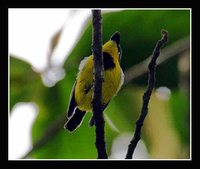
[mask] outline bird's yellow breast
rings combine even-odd
[[[80,110],[88,111],[92,111],[92,105],[91,105],[93,94],[93,54],[86,59],[83,67],[81,68],[79,73],[77,77],[77,82],[75,88],[75,98],[77,105],[78,106]],[[103,104],[107,104],[117,92],[120,86],[122,76],[121,73],[122,73],[120,65],[118,61],[118,53],[117,48],[111,48],[114,42],[110,41],[103,46],[103,52],[106,52],[113,56],[113,62],[115,66],[110,69],[104,70],[103,73],[102,94],[102,102]]]

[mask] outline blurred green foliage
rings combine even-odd
[[[184,37],[189,36],[190,28],[190,14],[189,10],[126,10],[125,11],[117,12],[107,13],[103,15],[103,39],[104,43],[108,40],[115,31],[119,31],[121,35],[121,41],[120,43],[123,51],[122,56],[121,65],[124,70],[140,62],[152,54],[152,52],[158,39],[160,39],[160,33],[161,29],[166,29],[169,33],[169,38],[168,45],[177,40]],[[76,47],[75,47],[65,63],[66,68],[73,63],[73,65],[78,66],[79,62],[82,58],[90,55],[91,53],[92,26],[90,21],[87,27],[85,32],[82,36]],[[170,87],[177,87],[178,82],[177,67],[177,59],[173,58],[167,63],[159,67],[160,70],[157,72],[161,75],[157,77],[157,86],[164,85]],[[145,85],[147,78],[141,77],[134,81],[134,83],[139,84]],[[170,77],[172,73],[174,75],[173,79],[165,80]],[[169,66],[170,68],[170,74],[169,71]]]
[[[35,102],[39,107],[39,114],[33,125],[32,133],[33,143],[37,142],[48,128],[60,117],[66,118],[66,112],[71,91],[77,73],[80,60],[91,54],[91,42],[92,32],[91,21],[89,20],[87,27],[69,56],[64,65],[66,70],[66,74],[65,78],[57,83],[54,87],[48,88],[43,85],[39,73],[34,72],[29,64],[16,58],[11,57],[10,62],[10,102],[11,110],[14,105],[19,102]],[[146,58],[151,54],[158,39],[160,39],[160,30],[164,28],[168,31],[170,35],[168,44],[167,45],[179,39],[189,35],[190,31],[190,15],[189,10],[126,10],[124,11],[108,13],[103,14],[103,39],[105,43],[115,31],[120,31],[121,35],[121,45],[123,50],[122,61],[121,63],[124,70],[140,62]],[[92,113],[88,113],[81,126],[73,133],[69,133],[62,128],[64,124],[60,124],[59,130],[51,137],[48,142],[30,154],[31,158],[56,159],[77,159],[96,158],[97,153],[95,147],[95,137],[94,126],[92,129],[87,125]],[[105,112],[119,131],[115,131],[106,121],[106,144],[109,155],[110,155],[113,140],[121,133],[129,132],[133,132],[135,123],[141,108],[142,95],[145,89],[147,82],[147,74],[136,79],[130,84],[123,88],[115,98],[110,103]],[[169,106],[171,112],[171,120],[178,136],[185,147],[189,147],[189,121],[188,98],[184,95],[179,93],[179,75],[177,67],[177,58],[175,57],[157,68],[156,78],[157,78],[156,86],[166,86],[172,89],[172,95]],[[152,139],[144,134],[144,140],[148,146],[151,146]],[[156,103],[152,106],[150,101],[150,106],[155,107],[160,107]],[[154,150],[149,149],[150,154]],[[159,121],[163,119],[153,119]],[[145,134],[148,129],[144,129]],[[151,96],[155,99],[157,96]]]
[[[172,94],[170,101],[171,113],[173,123],[181,140],[181,142],[183,145],[184,146],[189,144],[190,142],[189,138],[190,134],[190,123],[189,119],[190,119],[189,115],[190,107],[190,101],[188,97],[182,92],[184,91],[177,90],[175,91],[173,91]]]
[[[36,73],[32,70],[31,65],[28,64],[24,61],[11,57],[10,60],[10,109],[18,102],[27,102],[32,100],[33,98],[33,92],[37,86],[38,85],[43,86],[40,77],[40,75]]]

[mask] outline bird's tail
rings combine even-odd
[[[70,131],[71,132],[73,132],[76,128],[80,126],[83,119],[83,116],[84,118],[86,112],[84,111],[79,110],[81,109],[76,108],[74,114],[70,117],[66,123],[65,122],[64,128]]]

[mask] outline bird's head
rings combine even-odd
[[[120,44],[120,32],[116,31],[118,32],[116,32],[111,36],[110,40],[115,41],[117,44],[118,51],[119,57],[119,62],[121,60],[122,52],[122,50]]]

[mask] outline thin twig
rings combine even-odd
[[[157,65],[160,65],[171,58],[172,57],[176,56],[181,53],[189,49],[190,47],[190,37],[187,37],[180,39],[171,44],[161,50],[160,56],[157,60]],[[124,73],[125,75],[124,84],[123,86],[127,84],[131,81],[137,78],[138,77],[142,76],[144,74],[148,71],[148,69],[146,65],[150,62],[152,55],[146,59],[139,63],[126,70]]]
[[[104,135],[104,130],[105,122],[103,116],[102,105],[101,101],[102,95],[102,70],[103,66],[102,47],[102,28],[101,24],[102,20],[101,14],[101,10],[92,10],[93,26],[93,41],[92,48],[94,59],[94,93],[92,102],[94,119],[95,121],[96,131],[95,129],[96,135],[96,140],[95,144],[98,152],[98,159],[107,159],[107,155],[106,150]]]
[[[133,154],[139,140],[140,140],[141,136],[141,130],[146,116],[148,112],[148,105],[153,88],[154,88],[156,79],[155,78],[156,65],[156,61],[159,56],[161,47],[167,42],[168,38],[168,32],[164,30],[162,30],[162,39],[158,41],[154,49],[151,60],[148,67],[149,71],[149,76],[148,85],[146,90],[143,96],[143,103],[141,113],[136,123],[136,128],[134,136],[130,143],[128,147],[128,151],[126,155],[126,159],[132,159]]]

